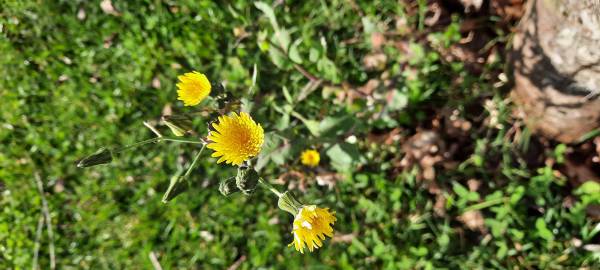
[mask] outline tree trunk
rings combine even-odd
[[[525,116],[525,122],[535,132],[552,139],[567,143],[575,142],[585,134],[600,126],[600,0],[530,0],[525,14],[513,41],[512,63],[514,69],[515,85],[511,95]]]

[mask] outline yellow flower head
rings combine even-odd
[[[319,164],[320,160],[320,153],[315,150],[306,150],[302,152],[301,157],[301,163],[307,166],[311,167],[315,167]]]
[[[185,106],[193,106],[198,104],[210,94],[211,90],[211,85],[209,81],[205,75],[196,71],[192,72],[183,74],[185,75],[178,76],[179,81],[180,81],[177,85],[178,100],[183,101]]]
[[[212,124],[215,130],[209,133],[208,139],[212,142],[207,145],[207,148],[214,150],[212,157],[220,157],[217,163],[226,162],[227,164],[240,165],[245,161],[252,157],[256,156],[260,152],[264,139],[264,132],[262,127],[258,124],[245,112],[238,114],[234,113],[230,116],[220,116],[217,123]]]
[[[314,249],[322,246],[322,240],[325,240],[325,236],[333,237],[333,230],[332,226],[336,220],[335,216],[335,212],[330,212],[328,208],[320,208],[314,205],[304,205],[299,211],[294,220],[292,233],[294,237],[293,242],[289,244],[294,246],[296,250],[304,254],[304,247],[307,246],[311,253]]]

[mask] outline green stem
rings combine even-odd
[[[476,204],[470,206],[465,208],[462,212],[466,212],[474,210],[479,210],[493,206],[497,204],[500,204],[505,202],[508,201],[508,198],[504,197],[500,197],[502,198],[491,199],[493,200],[486,201]]]
[[[182,143],[195,144],[201,144],[205,145],[206,143],[202,141],[183,139],[164,137],[156,137],[154,138],[142,141],[129,145],[123,147],[114,151],[114,153],[120,153],[128,150],[134,148],[151,143],[157,143],[163,141],[169,141]]]
[[[205,145],[206,143],[202,141],[191,140],[183,139],[171,138],[161,137],[161,138],[159,141],[161,140],[168,141],[184,143],[193,144],[201,144]]]
[[[186,172],[183,177],[184,179],[188,179],[187,178],[192,171],[199,159],[199,158],[206,146],[206,144],[203,144],[202,148],[200,150],[196,155],[193,160],[190,166]]]
[[[283,194],[276,189],[276,188],[267,182],[262,178],[259,178],[259,183],[266,187],[268,189],[279,197],[281,197]]]

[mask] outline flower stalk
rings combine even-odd
[[[279,197],[283,196],[283,193],[279,192],[276,188],[267,182],[261,177],[258,180],[260,184],[261,184],[266,188]]]

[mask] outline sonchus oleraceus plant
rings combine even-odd
[[[206,75],[195,71],[178,76],[177,90],[178,100],[182,101],[185,107],[197,106],[212,95],[219,105],[218,112],[223,113],[209,124],[207,134],[197,139],[189,139],[184,136],[197,134],[193,131],[191,116],[183,114],[163,116],[162,121],[170,130],[175,137],[164,136],[157,129],[150,125],[145,125],[153,131],[156,137],[129,145],[111,148],[103,147],[93,154],[84,158],[78,163],[78,167],[89,167],[104,164],[109,164],[118,154],[147,144],[163,142],[175,142],[202,146],[183,175],[174,175],[171,179],[170,184],[163,197],[162,202],[166,203],[178,195],[188,182],[189,176],[199,160],[203,151],[207,148],[213,151],[211,156],[217,158],[216,163],[222,166],[237,166],[237,174],[219,183],[219,191],[226,197],[236,192],[240,192],[250,197],[258,185],[265,188],[278,198],[278,207],[293,216],[292,231],[293,240],[289,245],[301,253],[307,250],[311,252],[321,247],[325,238],[333,236],[333,226],[336,221],[335,212],[327,208],[322,208],[316,205],[304,204],[294,197],[290,191],[281,192],[262,177],[252,165],[252,159],[258,156],[264,143],[265,133],[261,124],[256,122],[248,112],[231,110],[236,107],[227,104],[236,104],[235,100],[230,100],[222,84],[211,84]],[[302,153],[300,158],[303,165],[313,168],[319,164],[320,156],[316,150],[308,149]]]

